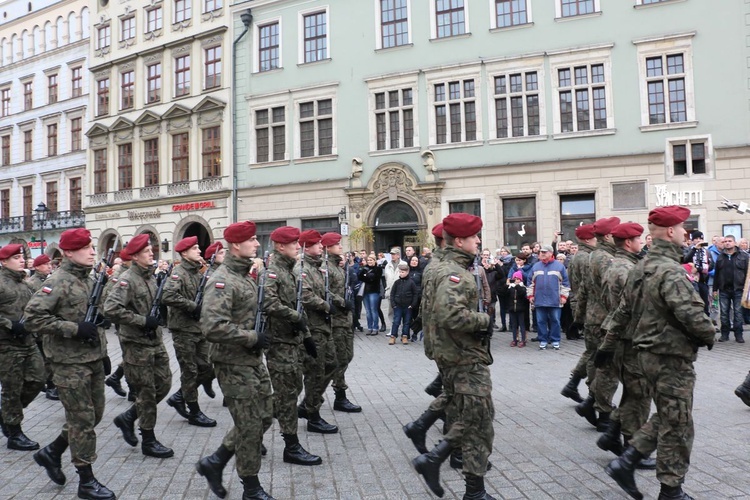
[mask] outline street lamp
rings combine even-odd
[[[40,255],[44,255],[44,227],[46,220],[47,213],[50,211],[44,202],[40,202],[34,211],[36,212],[38,221],[40,226],[40,235],[41,239],[40,244]]]

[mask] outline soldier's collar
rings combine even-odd
[[[68,259],[63,259],[61,266],[62,269],[82,279],[87,278],[91,272],[93,268],[92,266],[83,266],[75,263]]]
[[[244,258],[235,256],[230,253],[226,253],[223,264],[231,270],[239,274],[244,276],[248,274],[252,266],[253,262],[252,258]]]
[[[153,269],[154,268],[150,267],[145,268],[139,265],[135,264],[134,264],[130,267],[131,271],[140,276],[148,278],[149,277],[153,276]]]
[[[202,266],[201,262],[197,262],[191,261],[187,259],[183,259],[180,264],[182,266],[189,270],[199,270]]]
[[[6,267],[1,267],[3,268],[0,268],[1,271],[7,274],[13,279],[19,282],[22,282],[27,276],[26,272],[24,270],[18,271],[14,271]]]
[[[452,246],[448,246],[445,250],[447,259],[451,259],[455,261],[467,269],[473,264],[475,257],[474,255],[467,252],[458,248]]]
[[[635,254],[627,251],[621,248],[617,248],[615,256],[624,258],[632,262],[637,262],[642,259],[642,255],[641,257],[640,254]]]
[[[279,263],[279,265],[285,267],[292,270],[297,261],[296,258],[292,258],[281,253],[275,250],[274,249],[272,261],[274,263]]]
[[[315,266],[320,267],[322,263],[322,256],[313,256],[308,254],[304,254],[304,256],[305,262]]]
[[[678,261],[681,261],[683,253],[682,247],[671,242],[655,238],[649,251],[649,256],[658,255],[663,255]]]

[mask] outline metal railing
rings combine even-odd
[[[214,177],[177,182],[169,184],[163,184],[97,194],[87,195],[89,206],[97,206],[112,203],[120,203],[137,200],[161,198],[217,191],[232,189],[227,175],[222,177]]]
[[[68,211],[48,212],[44,221],[40,222],[37,215],[18,216],[0,219],[0,234],[5,234],[25,232],[33,232],[42,229],[47,230],[64,229],[80,227],[84,227],[85,223],[85,218],[83,210]]]

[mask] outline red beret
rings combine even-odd
[[[622,223],[617,226],[612,230],[611,234],[616,237],[622,239],[627,239],[637,237],[642,235],[644,228],[639,224],[632,222],[625,222],[627,223]]]
[[[271,233],[270,238],[273,241],[282,244],[291,243],[300,239],[300,231],[298,228],[290,226],[283,226],[276,229]]]
[[[614,228],[620,223],[620,219],[617,217],[611,217],[609,218],[603,218],[596,221],[593,225],[593,229],[595,234],[599,236],[603,236],[611,233]]]
[[[587,224],[579,226],[575,229],[575,236],[580,240],[587,240],[595,238],[594,228],[594,224]]]
[[[5,246],[0,249],[0,260],[4,260],[9,258],[15,255],[23,254],[23,245],[19,244],[10,244]]]
[[[432,235],[436,238],[443,238],[443,224],[442,222],[435,225],[432,229]]]
[[[340,243],[341,239],[341,235],[337,233],[333,232],[328,232],[330,233],[325,233],[322,237],[321,242],[323,246],[328,247]]]
[[[241,243],[250,239],[256,235],[256,224],[250,220],[231,224],[224,230],[224,239],[229,243]]]
[[[458,237],[465,238],[478,234],[482,228],[483,224],[481,218],[476,216],[465,213],[453,213],[443,219],[443,228],[444,232],[455,238]]]
[[[81,228],[71,229],[65,231],[61,234],[58,246],[63,250],[74,251],[83,248],[91,242],[91,234],[87,229]]]
[[[198,244],[198,240],[197,236],[193,236],[184,238],[178,242],[175,246],[175,252],[180,253],[189,249],[194,246]]]
[[[33,262],[33,267],[37,267],[48,263],[52,260],[45,254],[44,254],[35,258]]]
[[[318,231],[312,230],[306,230],[301,233],[299,239],[300,244],[309,245],[314,245],[321,242],[322,237]]]
[[[148,246],[150,242],[149,235],[144,233],[134,237],[126,246],[125,250],[131,257],[138,253]]]
[[[661,227],[671,227],[680,224],[687,220],[691,213],[689,209],[681,206],[672,205],[672,206],[659,207],[649,212],[648,222]]]
[[[211,258],[215,253],[223,248],[221,241],[216,241],[208,247],[205,251],[205,252],[204,256],[206,260],[210,260]]]
[[[124,249],[120,251],[119,257],[125,262],[129,262],[133,259],[132,258],[125,248]]]

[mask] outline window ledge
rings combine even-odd
[[[261,75],[272,74],[282,72],[284,68],[283,67],[279,67],[277,68],[261,71],[262,70],[255,71],[251,74],[256,75]]]
[[[283,160],[279,160],[266,162],[254,163],[249,164],[248,167],[252,169],[267,168],[272,167],[285,166],[290,164],[290,160],[287,159]]]
[[[599,12],[595,12],[587,14],[582,14],[573,16],[561,17],[555,18],[555,22],[565,22],[583,19],[598,17],[602,15],[602,11],[597,11]]]
[[[296,65],[299,67],[313,66],[316,65],[325,64],[330,62],[333,60],[330,58],[326,58],[317,61],[309,62],[301,62]]]
[[[476,141],[454,143],[438,144],[431,144],[428,149],[434,150],[438,150],[455,149],[482,146],[484,142],[481,140],[474,140]]]
[[[315,156],[311,157],[297,158],[294,161],[295,164],[303,164],[321,162],[334,160],[338,159],[338,154],[331,154],[329,155]]]
[[[672,181],[677,182],[697,181],[714,180],[713,171],[708,172],[710,173],[702,174],[687,174],[681,175],[667,174],[665,180],[668,182]],[[668,168],[672,168],[669,165]]]
[[[546,135],[537,135],[533,136],[524,136],[514,137],[496,138],[488,140],[487,143],[491,145],[496,144],[520,143],[527,142],[535,142],[546,141],[549,137]]]
[[[663,0],[660,2],[648,4],[640,4],[634,5],[634,9],[640,10],[641,9],[646,9],[659,6],[685,2],[687,0]]]
[[[583,137],[588,137],[609,135],[613,135],[617,132],[615,128],[607,128],[608,129],[585,130],[587,131],[570,132],[553,134],[552,138],[556,140],[561,139],[567,139]]]
[[[508,31],[512,31],[521,29],[530,28],[534,26],[534,22],[529,22],[522,24],[503,27],[496,27],[489,30],[490,33],[500,33]]]
[[[383,47],[375,49],[375,53],[388,52],[404,49],[413,48],[414,44],[411,42],[408,43],[391,47]]]
[[[421,151],[418,146],[413,146],[415,147],[401,148],[382,150],[374,150],[369,152],[369,156],[373,157],[384,156],[395,154],[409,153]]]
[[[438,38],[437,37],[428,39],[431,42],[441,42],[449,40],[454,40],[459,39],[468,38],[472,37],[470,32],[462,34],[449,36]]]
[[[676,129],[693,128],[697,127],[699,121],[687,121],[685,122],[678,122],[661,124],[645,125],[639,127],[641,132],[647,132]]]
[[[623,207],[625,208],[612,207],[612,211],[621,212],[638,212],[648,210],[648,207]]]

